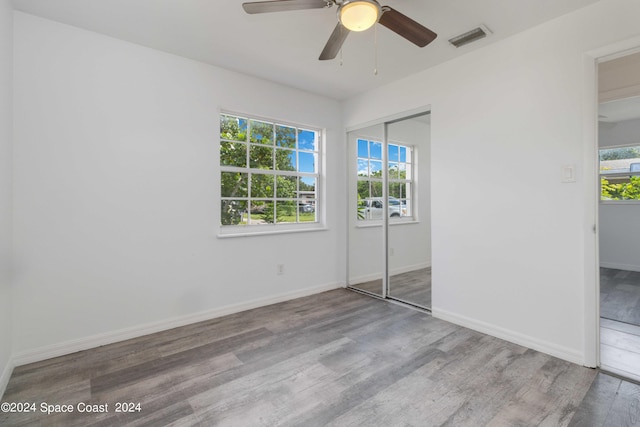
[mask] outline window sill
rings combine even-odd
[[[261,236],[311,232],[322,231],[328,231],[328,227],[314,223],[313,227],[308,226],[298,227],[286,227],[280,228],[280,226],[272,225],[266,225],[248,226],[253,228],[248,231],[245,227],[237,228],[229,225],[230,229],[221,229],[216,237],[219,239]],[[254,230],[255,226],[261,228],[261,230]]]

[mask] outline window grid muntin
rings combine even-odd
[[[263,224],[278,224],[278,202],[288,202],[293,204],[295,211],[295,220],[279,224],[306,224],[319,222],[320,166],[320,141],[321,135],[320,130],[264,119],[253,118],[222,112],[220,116],[221,122],[225,119],[234,119],[240,123],[244,122],[246,129],[245,140],[228,138],[220,131],[220,146],[226,143],[234,143],[243,144],[245,149],[246,167],[224,165],[221,157],[220,164],[221,176],[224,172],[247,174],[247,196],[221,196],[221,207],[230,206],[224,202],[246,202],[246,220],[237,224],[220,224],[224,226],[233,225],[258,225],[252,222],[252,206],[268,202],[273,203],[273,222],[267,222]],[[268,197],[252,196],[252,181],[253,175],[270,175],[274,176],[272,196]],[[263,169],[256,167],[251,167],[251,146],[271,149],[271,164],[270,169]],[[298,197],[278,197],[278,182],[277,177],[295,177],[295,188],[293,192]],[[261,142],[265,136],[252,143],[252,123],[269,124],[271,129],[271,142],[267,144]],[[295,170],[277,169],[277,151],[295,153]],[[294,147],[278,146],[277,127],[293,129],[295,138]],[[312,172],[301,172],[300,153],[305,153],[313,156]],[[300,141],[299,137],[301,133],[312,134],[312,148],[300,148]],[[307,205],[312,206],[313,220],[308,220],[308,217],[301,218],[301,208]],[[301,182],[303,178],[311,179],[313,183],[313,191],[307,190],[301,190]],[[302,191],[311,193],[312,198],[299,196]],[[221,181],[221,195],[223,183]]]

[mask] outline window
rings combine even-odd
[[[396,143],[389,143],[387,149],[387,175],[389,204],[385,210],[383,196],[383,144],[377,141],[362,139],[357,139],[358,203],[357,215],[359,220],[379,220],[383,218],[383,213],[386,209],[389,216],[394,220],[404,217],[413,217],[412,205],[413,199],[413,150],[411,146],[403,145]]]
[[[318,198],[320,131],[266,120],[244,117],[223,113],[220,117],[221,218],[221,225],[256,226],[268,224],[279,224],[318,223],[319,196]]]
[[[611,148],[604,148],[599,150],[601,189],[601,201],[607,201],[634,200],[640,200],[640,145],[631,145]]]

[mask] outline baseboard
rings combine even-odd
[[[537,351],[542,352],[567,361],[581,365],[585,364],[583,354],[572,349],[532,337],[504,328],[454,313],[434,307],[432,309],[432,316],[485,334],[487,334]]]
[[[0,375],[0,401],[4,394],[15,365],[13,360],[11,357],[3,369]]]
[[[395,268],[390,270],[390,275],[394,275],[401,274],[424,268],[430,268],[432,264],[428,263],[422,263],[420,264],[412,265]],[[349,281],[350,285],[355,285],[375,280],[378,280],[382,278],[382,272],[372,274],[364,275],[356,277],[352,277]]]
[[[115,331],[104,333],[29,350],[15,354],[13,360],[13,366],[19,366],[69,354],[146,335],[171,329],[244,311],[311,295],[327,291],[345,287],[345,283],[333,283],[320,286],[302,289],[273,296],[230,305],[214,309],[135,326]]]
[[[600,267],[614,269],[629,271],[640,272],[640,265],[634,265],[615,263],[604,262],[600,261]]]

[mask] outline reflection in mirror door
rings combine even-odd
[[[389,223],[387,238],[388,244],[388,296],[420,307],[431,308],[431,259],[430,204],[430,114],[425,114],[387,124],[387,176]]]
[[[348,285],[352,288],[383,297],[384,278],[386,273],[384,255],[384,239],[382,222],[383,182],[383,136],[384,126],[382,124],[348,133],[349,194],[348,219],[349,228],[348,257]]]
[[[348,286],[380,297],[394,299],[427,309],[431,308],[430,171],[430,114],[424,113],[403,119],[349,132],[348,137],[349,192],[348,267]]]

